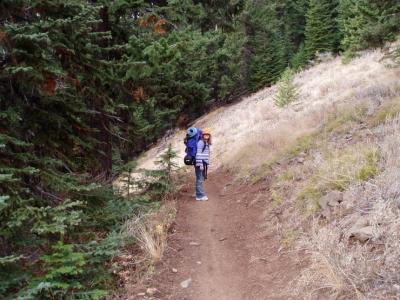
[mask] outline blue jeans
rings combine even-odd
[[[205,196],[204,190],[203,187],[203,171],[200,169],[201,168],[196,166],[195,168],[196,180],[196,198],[201,198]]]

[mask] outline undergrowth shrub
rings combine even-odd
[[[134,237],[121,234],[121,226],[129,219],[136,215],[142,214],[150,209],[159,207],[159,202],[165,195],[174,191],[172,175],[175,165],[173,161],[175,154],[171,147],[160,159],[160,169],[151,173],[151,177],[141,184],[147,188],[135,194],[122,196],[121,191],[114,189],[110,183],[78,185],[78,180],[73,178],[60,177],[58,182],[70,185],[77,193],[71,193],[71,199],[66,199],[57,205],[38,206],[33,204],[41,199],[26,200],[26,206],[8,212],[9,207],[7,201],[0,209],[2,218],[0,228],[3,239],[0,245],[0,295],[4,299],[100,299],[116,287],[115,279],[108,265],[110,260],[118,254],[122,247],[126,247],[135,242]],[[120,171],[133,169],[133,163],[119,169]],[[4,241],[10,241],[7,245]]]
[[[155,180],[150,180],[147,189],[151,193],[152,197],[161,200],[162,198],[171,194],[175,191],[174,188],[172,176],[172,171],[179,166],[173,161],[177,157],[175,150],[174,152],[170,143],[165,153],[161,154],[159,160],[155,163],[161,167],[155,170],[149,170],[145,171],[145,174],[150,177],[157,179]]]
[[[289,68],[284,71],[277,85],[278,86],[278,90],[276,94],[273,99],[274,99],[275,104],[279,107],[283,107],[287,106],[292,102],[294,102],[297,98],[299,94],[298,88],[297,87],[294,82],[294,71]]]

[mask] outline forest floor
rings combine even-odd
[[[276,234],[271,233],[276,231],[269,229],[271,217],[267,215],[273,212],[266,213],[265,207],[270,200],[268,180],[249,185],[233,183],[230,174],[217,172],[211,174],[204,186],[210,201],[196,201],[192,196],[194,184],[189,184],[181,191],[178,201],[178,212],[175,222],[172,226],[168,242],[168,248],[162,261],[157,267],[156,274],[146,285],[157,289],[156,293],[150,297],[139,293],[136,299],[196,299],[203,300],[286,299],[291,299],[288,295],[288,282],[295,278],[301,268],[298,257],[299,253],[290,252],[283,252]]]

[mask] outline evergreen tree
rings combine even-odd
[[[278,83],[278,89],[276,95],[274,96],[274,100],[275,104],[279,107],[284,107],[288,105],[292,102],[295,101],[298,96],[299,93],[297,88],[293,81],[294,77],[294,71],[289,68],[287,68],[282,74]]]
[[[337,21],[336,19],[337,15],[337,1],[325,0],[310,0],[309,7],[306,15],[305,38],[305,51],[308,59],[313,59],[316,53],[331,52],[335,52],[338,50],[339,42],[339,37]]]
[[[290,64],[293,69],[295,71],[300,69],[306,66],[308,62],[304,45],[303,43],[299,48],[297,52],[291,59]]]
[[[296,0],[274,1],[265,2],[252,0],[248,2],[243,14],[247,39],[245,46],[245,53],[251,53],[251,58],[248,58],[250,85],[253,90],[272,83],[276,81],[289,64],[292,58],[298,50],[304,40],[305,12],[307,8],[307,0]]]
[[[267,3],[256,1],[250,1],[245,11],[249,16],[249,30],[248,43],[249,51],[253,54],[250,63],[250,81],[251,89],[253,90],[272,83],[278,78],[280,74],[285,68],[287,64],[286,57],[287,59],[285,46],[287,41],[282,35],[282,25],[277,15],[276,6],[276,2]]]
[[[397,34],[400,30],[400,5],[399,1],[393,0],[377,1],[379,0],[362,0],[358,1],[352,0],[340,0],[339,11],[339,21],[341,33],[343,37],[341,43],[344,50],[351,55],[360,50],[370,47],[378,47],[383,46],[385,42],[394,40]]]

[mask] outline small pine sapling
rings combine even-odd
[[[274,99],[275,104],[279,107],[286,107],[292,102],[296,100],[299,94],[298,88],[297,87],[294,82],[294,72],[289,68],[288,67],[282,75],[278,83],[278,90],[276,94],[273,99]]]
[[[174,184],[172,177],[172,173],[178,166],[174,160],[177,155],[175,151],[172,148],[171,144],[169,144],[167,151],[161,155],[159,160],[155,162],[161,167],[157,170],[146,171],[147,176],[154,177],[155,181],[151,182],[148,189],[152,195],[157,197],[155,198],[161,199],[167,195],[173,193],[175,189]]]

